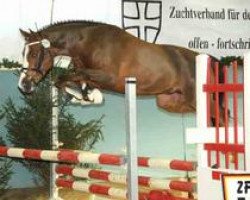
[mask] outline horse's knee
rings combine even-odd
[[[162,108],[166,109],[164,108],[171,107],[169,106],[173,103],[170,97],[169,96],[169,95],[164,94],[160,94],[156,96],[156,102],[158,107]]]
[[[64,88],[65,84],[65,82],[60,80],[57,80],[54,84],[54,86],[58,88],[59,89],[60,89]]]
[[[172,94],[163,94],[157,95],[156,100],[157,106],[169,112],[180,113],[186,113],[195,112],[195,106],[193,106],[192,102],[187,102],[182,94],[178,93],[174,93]]]
[[[226,124],[228,127],[229,119],[230,117],[231,119],[231,114],[230,109],[227,109],[226,111],[225,107],[221,106],[219,106],[219,110],[218,117],[216,115],[215,108],[212,106],[210,106],[211,120],[211,122],[212,126],[216,126],[217,124],[221,127],[225,126]],[[226,119],[227,116],[227,121]]]
[[[175,96],[174,98],[173,94],[169,95],[165,94],[159,94],[161,95],[157,95],[156,100],[157,105],[158,107],[163,109],[169,112],[179,112],[179,109],[177,105],[178,104],[175,100]]]

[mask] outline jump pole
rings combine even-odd
[[[138,175],[137,154],[137,129],[136,96],[136,79],[131,77],[129,77],[125,79],[125,103],[126,133],[127,139],[126,137],[127,149],[127,162],[128,194],[128,199],[131,200],[138,200]]]
[[[113,183],[123,184],[123,185],[127,183],[127,178],[125,174],[119,173],[115,173],[108,171],[98,170],[94,169],[76,168],[70,166],[64,165],[58,165],[56,169],[57,174],[62,175],[67,175],[80,178],[91,179],[106,181],[106,182]],[[192,193],[196,191],[196,184],[185,180],[175,180],[167,179],[153,178],[146,176],[139,176],[138,179],[138,184],[152,189],[165,190],[171,189],[186,192],[192,192]]]
[[[241,137],[238,137],[245,146],[245,162],[244,170],[232,169],[226,169],[222,167],[218,169],[214,169],[208,166],[208,154],[204,148],[204,144],[209,143],[216,143],[215,134],[215,128],[206,128],[206,103],[207,101],[206,94],[203,90],[203,85],[207,84],[206,77],[206,73],[208,65],[210,65],[207,55],[199,55],[196,59],[196,79],[197,86],[196,84],[197,120],[197,128],[194,129],[190,128],[186,130],[187,136],[187,143],[198,144],[197,153],[198,166],[197,170],[198,198],[200,200],[206,199],[209,197],[209,199],[214,199],[223,198],[223,196],[220,179],[220,175],[224,173],[235,174],[242,174],[249,173],[250,169],[250,126],[249,122],[250,114],[250,103],[249,105],[250,87],[249,77],[250,69],[250,52],[244,54],[244,112],[243,123],[244,127],[238,127],[238,131]],[[228,128],[230,135],[234,135],[234,126]],[[225,132],[224,128],[220,127],[220,132]],[[204,196],[204,194],[208,194],[210,196]]]

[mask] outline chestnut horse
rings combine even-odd
[[[100,89],[123,93],[125,89],[124,77],[136,77],[137,81],[137,91],[138,95],[156,95],[157,106],[169,112],[184,113],[195,112],[196,108],[195,85],[195,62],[196,52],[181,47],[148,43],[137,38],[116,26],[100,23],[85,21],[69,21],[67,22],[62,22],[47,26],[36,32],[31,31],[27,32],[19,29],[26,42],[24,52],[24,68],[19,81],[19,88],[25,93],[31,93],[34,86],[42,80],[46,76],[53,66],[53,59],[57,56],[62,55],[71,57],[74,68],[72,72],[58,78],[56,85],[57,87],[67,91],[77,88],[82,90],[83,98],[87,101],[89,100],[87,95],[96,88],[96,93]],[[212,97],[210,101],[214,101]]]

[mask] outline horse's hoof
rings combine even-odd
[[[90,101],[94,104],[101,104],[103,101],[103,94],[99,91],[101,90],[99,90],[95,88],[96,89],[94,89],[87,95],[89,100]]]
[[[83,97],[81,91],[76,90],[69,87],[65,87],[66,94],[67,93],[71,95],[75,97],[74,98],[78,99],[79,100],[83,99]]]
[[[92,89],[88,95],[87,93],[87,95],[84,99],[83,95],[81,99],[80,98],[79,100],[77,96],[72,96],[73,98],[69,101],[73,104],[80,104],[84,106],[86,105],[97,104],[102,104],[103,102],[103,96],[99,89],[93,89],[93,91]],[[72,94],[71,92],[70,94]]]
[[[70,101],[71,104],[76,105],[88,105],[93,104],[89,101],[86,101],[82,99],[83,100],[80,100],[76,98],[72,98]]]

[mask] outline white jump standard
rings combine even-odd
[[[244,77],[242,83],[238,82],[238,67],[236,62],[233,62],[230,68],[224,66],[224,83],[219,83],[218,64],[213,66],[210,58],[206,55],[201,55],[197,57],[196,62],[196,86],[197,128],[187,128],[187,143],[198,144],[197,151],[198,166],[197,173],[198,199],[203,200],[212,199],[219,200],[223,199],[222,182],[222,174],[237,174],[250,173],[250,127],[249,123],[250,117],[250,104],[249,100],[250,92],[250,61],[250,52],[244,55]],[[220,115],[218,107],[219,101],[219,93],[223,93],[224,97],[225,113],[224,112],[225,124],[223,127],[219,127],[219,115]],[[244,93],[243,108],[242,118],[244,127],[239,127],[239,120],[241,117],[238,112],[241,105],[238,99],[238,94]],[[232,127],[229,126],[229,115],[227,111],[229,107],[229,99],[228,94],[232,94],[232,106],[231,110],[232,118]],[[209,121],[211,118],[211,109],[215,114],[215,127],[211,127]],[[213,70],[217,71],[214,81],[209,75],[209,70]],[[228,69],[232,69],[232,81],[229,82]],[[211,97],[215,98],[215,105],[210,105],[209,100]]]

